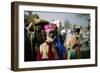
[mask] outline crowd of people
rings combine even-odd
[[[77,26],[72,29],[65,29],[65,30],[62,35],[62,30],[60,30],[59,24],[60,26],[60,21],[54,22],[56,21],[52,22],[49,22],[45,20],[41,20],[38,14],[34,14],[32,15],[28,15],[27,18],[24,19],[24,25],[25,23],[24,32],[24,37],[25,35],[24,39],[25,41],[24,45],[25,45],[24,61],[36,61],[53,60],[57,60],[74,59],[79,59],[81,58],[80,49],[81,51],[80,46],[81,48],[83,43],[85,43],[89,48],[89,40],[90,42],[89,38],[91,37],[89,37],[90,33],[89,35],[89,29],[90,31],[89,27],[85,28],[86,30],[83,31],[83,29],[81,27]],[[81,40],[85,39],[85,41],[80,41],[81,38]]]

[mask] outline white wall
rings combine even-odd
[[[11,5],[10,5],[12,1],[15,1],[13,0],[0,0],[0,73],[12,73],[14,72],[10,70],[10,66],[11,56],[10,58],[11,50],[11,37],[10,39],[11,35],[11,13],[10,8],[11,10]],[[99,66],[97,67],[92,67],[82,68],[78,68],[62,69],[48,70],[32,71],[26,71],[26,73],[32,73],[34,72],[39,73],[43,73],[41,72],[45,73],[49,73],[53,72],[58,73],[56,72],[62,73],[60,72],[65,73],[99,73],[100,71],[100,57],[98,58],[99,62]],[[24,1],[39,2],[51,3],[55,3],[70,4],[75,4],[73,5],[77,4],[86,5],[91,5],[96,6],[96,4],[99,8],[97,9],[100,9],[100,4],[99,6],[100,1],[98,0],[18,0],[20,1]],[[98,23],[98,31],[100,31],[100,24],[99,26],[100,20]],[[99,46],[98,51],[100,52],[100,48],[99,50],[100,46],[99,44],[98,48]],[[98,14],[98,18],[99,20],[100,18],[99,18],[100,14]],[[98,33],[98,37],[100,37],[100,33]],[[98,38],[99,41],[98,41],[100,44],[100,39]],[[100,53],[99,53],[98,52],[98,56],[100,56]],[[98,10],[99,12],[97,13],[100,13],[100,10]],[[23,71],[22,73],[24,73]]]

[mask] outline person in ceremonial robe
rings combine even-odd
[[[37,58],[38,61],[45,60],[56,60],[57,58],[57,53],[54,43],[55,35],[55,31],[56,27],[55,24],[50,24],[48,25],[49,24],[45,25],[44,29],[45,27],[46,37],[46,41],[42,44],[40,45],[38,53]]]

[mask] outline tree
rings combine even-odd
[[[64,25],[65,30],[66,29],[70,28],[70,24],[69,20],[65,20]]]

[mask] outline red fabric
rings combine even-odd
[[[37,61],[41,61],[42,60],[42,56],[40,52],[40,51],[39,49],[37,56]]]
[[[67,59],[67,53],[64,54],[64,59]]]
[[[52,60],[55,59],[55,56],[52,50],[52,43],[47,43],[49,47],[48,58],[48,60]]]

